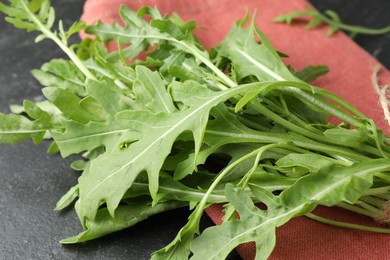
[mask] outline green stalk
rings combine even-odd
[[[378,35],[385,34],[390,32],[390,26],[388,26],[381,28],[377,29],[367,28],[362,26],[356,25],[349,25],[339,22],[341,23],[336,22],[324,15],[318,12],[318,16],[320,16],[323,21],[329,25],[333,26],[346,31],[356,34]]]
[[[260,113],[286,128],[295,132],[299,134],[318,141],[338,145],[341,143],[337,140],[330,139],[325,137],[324,135],[313,132],[299,126],[281,117],[270,110],[258,102],[251,102],[252,107]],[[388,155],[385,154],[382,149],[379,150],[377,142],[377,137],[375,140],[378,150],[371,146],[362,144],[359,148],[364,151],[377,156],[383,156],[384,158],[388,158]],[[364,126],[361,122],[360,127]]]
[[[355,201],[355,205],[359,206],[364,209],[368,210],[368,211],[373,213],[375,215],[380,215],[382,214],[382,210],[380,210],[376,207],[360,199],[362,199],[361,197],[356,203]]]
[[[359,198],[359,200],[369,204],[377,208],[378,209],[382,209],[383,207],[384,201],[385,200],[381,199],[371,196],[363,196]]]
[[[324,140],[324,136],[317,134],[307,130],[307,129],[300,127],[284,119],[273,112],[258,102],[256,102],[252,101],[250,104],[256,111],[271,119],[273,121],[287,128],[288,129],[301,134],[312,139],[317,140]]]
[[[381,215],[379,214],[377,213],[379,212],[375,212],[375,213],[368,210],[360,207],[356,205],[348,204],[350,203],[341,202],[336,205],[336,206],[353,212],[367,216],[372,218],[376,218]]]
[[[375,174],[375,176],[387,182],[388,183],[390,183],[390,176],[387,174],[381,173],[383,172],[379,172]]]
[[[361,161],[369,160],[370,158],[366,156],[347,148],[330,145],[314,141],[304,138],[299,138],[292,135],[288,135],[269,132],[259,132],[261,131],[250,133],[234,133],[218,131],[210,130],[206,129],[205,134],[215,135],[223,137],[231,137],[231,138],[235,137],[243,139],[244,141],[258,143],[270,143],[287,142],[294,143],[296,146],[311,150],[314,150],[327,153],[333,157],[338,156],[345,157],[349,159],[341,158],[350,163],[350,159]]]
[[[316,221],[318,221],[322,223],[335,226],[360,230],[374,232],[379,233],[390,234],[390,229],[386,228],[380,228],[372,227],[356,224],[349,223],[332,220],[325,218],[319,216],[312,213],[306,213],[305,216]]]
[[[386,194],[381,194],[373,195],[376,197],[382,199],[386,201],[390,201],[390,194],[388,193],[384,193]]]
[[[66,54],[87,78],[93,80],[97,80],[95,76],[90,72],[84,64],[72,50],[65,44],[49,29],[38,19],[34,13],[32,13],[26,4],[25,1],[21,1],[21,3],[25,11],[29,16],[32,21],[38,26],[40,31],[49,38],[57,44],[61,49]]]
[[[368,196],[372,195],[376,196],[384,193],[388,193],[390,190],[390,186],[383,186],[385,187],[372,188],[365,192],[363,195]]]

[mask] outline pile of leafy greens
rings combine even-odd
[[[0,114],[0,142],[13,144],[29,138],[38,143],[46,139],[53,140],[48,153],[58,152],[64,157],[79,153],[81,159],[74,162],[71,167],[81,172],[78,182],[58,203],[56,209],[60,210],[74,203],[75,209],[85,231],[78,235],[60,241],[67,244],[87,241],[133,225],[152,215],[179,207],[189,207],[192,211],[187,224],[180,231],[172,242],[152,255],[153,259],[186,259],[191,255],[192,259],[223,259],[239,244],[255,241],[258,259],[267,259],[275,245],[275,229],[297,216],[306,215],[324,221],[310,212],[318,205],[338,206],[375,218],[383,217],[386,203],[390,197],[390,156],[389,140],[375,124],[341,98],[327,91],[308,84],[301,79],[313,79],[327,70],[322,66],[311,66],[298,73],[285,66],[265,35],[247,17],[236,22],[224,40],[208,53],[191,33],[196,26],[194,21],[183,22],[177,15],[162,16],[157,9],[145,7],[135,12],[125,7],[121,8],[120,13],[124,26],[100,23],[87,27],[81,22],[76,22],[66,31],[60,22],[57,30],[52,30],[55,19],[55,13],[48,0],[11,0],[9,6],[0,2],[0,10],[7,14],[6,20],[19,28],[40,32],[35,41],[51,39],[68,55],[69,59],[53,59],[32,74],[44,87],[42,91],[47,100],[38,102],[24,101],[23,106],[12,106],[13,114]],[[225,203],[224,224],[207,228],[199,235],[199,222],[205,208],[214,203]],[[68,47],[68,38],[84,29],[94,37]],[[112,40],[118,43],[118,51],[108,52],[104,45]],[[352,225],[352,227],[381,232],[390,232],[384,229]],[[138,59],[139,55],[145,52],[146,59]],[[328,121],[329,116],[334,118],[333,124]]]

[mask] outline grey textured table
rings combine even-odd
[[[57,213],[52,210],[60,197],[72,184],[76,183],[77,174],[68,167],[73,158],[62,159],[58,156],[50,156],[46,154],[47,143],[37,146],[28,141],[14,146],[0,145],[0,259],[148,259],[151,252],[169,243],[186,220],[189,213],[184,209],[171,211],[152,218],[129,229],[82,245],[64,246],[58,243],[61,238],[78,233],[81,229],[78,221],[72,209]],[[0,14],[0,112],[9,112],[8,104],[20,103],[24,99],[36,100],[41,98],[40,87],[30,74],[29,70],[40,67],[44,62],[54,57],[63,57],[61,51],[47,40],[37,45],[33,42],[34,36],[23,31],[17,30],[4,22],[4,16]],[[323,1],[312,1],[321,10],[329,8],[338,12],[345,22],[375,27],[384,26],[390,24],[390,0],[367,1],[363,0],[347,1],[331,0]],[[356,41],[379,59],[386,67],[390,68],[390,34],[372,37],[357,36]],[[80,17],[84,1],[78,0],[52,1],[57,11],[57,17],[63,20],[66,26]],[[204,227],[211,225],[211,221],[205,216],[200,224]],[[233,254],[231,258],[236,259],[237,255]]]

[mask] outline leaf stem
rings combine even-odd
[[[352,162],[348,159],[344,158],[345,157],[350,158],[356,160],[368,160],[369,158],[364,155],[357,153],[352,150],[345,148],[313,141],[309,139],[296,136],[292,135],[288,135],[275,133],[258,131],[253,133],[233,133],[220,131],[210,130],[206,129],[205,133],[211,135],[215,135],[220,136],[224,138],[228,137],[233,139],[235,137],[240,138],[246,142],[265,143],[290,142],[295,144],[296,146],[311,150],[314,150],[324,152],[330,155],[339,160],[342,160],[348,163]]]
[[[387,174],[380,172],[379,172],[375,174],[375,176],[389,183],[390,183],[390,176]]]
[[[95,76],[90,72],[84,64],[72,50],[63,42],[49,29],[37,18],[35,14],[31,12],[25,1],[21,1],[21,3],[24,9],[29,16],[32,21],[38,26],[40,31],[49,38],[57,44],[68,56],[80,70],[87,78],[93,80],[97,80]]]
[[[373,196],[364,196],[360,197],[358,202],[356,204],[360,205],[359,204],[359,201],[362,201],[369,204],[369,205],[373,206],[377,209],[381,209],[383,208],[384,200],[382,199],[377,198]],[[378,212],[380,213],[383,211]]]
[[[372,212],[366,209],[360,207],[356,205],[348,204],[350,203],[341,202],[337,204],[337,208],[338,207],[360,214],[373,218],[375,218],[379,216],[379,215]]]
[[[372,227],[356,224],[349,223],[332,220],[325,218],[319,216],[312,213],[306,213],[305,216],[316,221],[326,224],[340,227],[354,229],[379,233],[390,234],[390,229],[386,228],[380,228]]]
[[[390,26],[382,27],[384,28],[374,29],[365,27],[357,25],[351,25],[345,24],[341,22],[340,23],[336,22],[324,15],[319,12],[318,11],[318,16],[320,16],[323,21],[327,24],[338,28],[352,33],[359,34],[376,35],[385,34],[390,32]]]
[[[385,187],[372,188],[366,191],[363,195],[368,195],[366,196],[372,195],[376,196],[377,195],[389,192],[390,190],[390,186],[383,186]]]
[[[357,201],[356,201],[354,205],[356,205],[362,207],[362,208],[367,210],[371,212],[375,215],[379,215],[378,216],[382,214],[382,211],[377,208],[369,203],[362,200],[364,199],[361,198]]]

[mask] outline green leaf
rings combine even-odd
[[[315,173],[324,172],[328,171],[330,167],[335,163],[326,157],[316,154],[309,153],[305,154],[291,153],[276,161],[276,165],[284,169],[281,169],[282,172],[291,172],[292,174],[296,174]]]
[[[250,76],[255,76],[260,81],[284,81],[288,80],[297,81],[280,59],[279,55],[276,52],[271,46],[267,37],[252,25],[248,28],[244,29],[243,27],[235,24],[226,37],[217,48],[218,54],[231,60],[233,69],[237,74],[239,81]],[[256,33],[260,38],[263,44],[259,44],[255,37]]]
[[[59,110],[61,110],[65,116],[71,119],[81,123],[87,123],[91,121],[98,121],[96,122],[102,121],[100,117],[96,115],[89,112],[80,106],[81,101],[79,97],[72,93],[68,91],[59,88],[53,87],[47,87],[42,90],[46,98],[57,106]]]
[[[374,174],[390,169],[390,161],[387,159],[374,159],[369,161],[356,163],[349,167],[333,167],[327,172],[322,172],[318,174],[305,176],[288,189],[281,193],[280,198],[284,204],[293,207],[301,203],[314,203],[327,206],[332,206],[342,201],[353,204],[372,184]]]
[[[58,87],[72,92],[79,95],[85,95],[85,88],[84,84],[86,79],[85,77],[76,66],[75,64],[67,60],[61,59],[54,59],[49,62],[45,63],[40,70],[33,70],[32,73],[35,78],[44,86],[49,87]]]
[[[324,14],[330,17],[333,21],[337,23],[341,23],[341,20],[339,16],[335,11],[331,10],[325,10]]]
[[[105,53],[100,53],[100,50],[94,51],[98,49],[103,47],[97,44],[93,44],[93,48],[97,48],[90,52],[93,56],[94,60],[90,59],[86,61],[88,67],[96,73],[99,78],[103,79],[100,81],[111,80],[116,86],[116,87],[120,88],[124,94],[131,94],[131,87],[136,77],[134,69],[124,64],[123,60],[111,61],[109,59],[109,54]]]
[[[181,30],[170,20],[152,20],[150,24],[152,26],[157,28],[161,31],[166,33],[172,36],[177,39],[182,40],[185,36]]]
[[[86,111],[92,114],[95,114],[97,118],[98,117],[100,122],[106,121],[109,120],[109,116],[105,109],[91,96],[87,96],[81,100],[80,101],[80,107]]]
[[[84,21],[76,21],[78,22],[74,22],[71,26],[65,33],[66,39],[68,39],[73,35],[80,32],[81,30],[85,29],[86,26]]]
[[[27,100],[26,99],[23,103],[23,109],[25,113],[27,113],[28,116],[34,119],[38,120],[43,123],[47,125],[48,125],[52,122],[52,118],[50,114],[40,108],[39,106],[32,102]]]
[[[133,89],[135,93],[137,98],[137,102],[141,104],[148,109],[156,113],[161,111],[167,113],[171,113],[176,110],[171,97],[167,91],[166,84],[158,73],[150,70],[142,66],[138,66],[135,68],[137,76],[137,79],[134,84]]]
[[[167,202],[157,204],[152,207],[149,203],[141,202],[128,205],[123,205],[119,206],[116,212],[115,218],[112,218],[108,212],[107,208],[99,209],[95,219],[86,221],[86,230],[82,232],[77,236],[65,238],[60,241],[63,244],[71,244],[84,242],[130,227],[148,218],[149,217],[162,212],[185,206],[187,204],[182,202],[169,201]]]
[[[274,22],[284,22],[288,24],[292,24],[290,23],[295,19],[308,14],[304,11],[295,11],[287,14],[281,14],[274,18],[273,21]]]
[[[122,142],[131,142],[136,140],[139,138],[139,134],[125,127],[124,127],[113,121],[101,122],[89,122],[85,124],[70,120],[68,121],[63,121],[63,125],[66,131],[53,131],[52,134],[55,141],[63,157],[66,157],[72,154],[76,154],[85,151],[90,151],[104,145],[105,150],[110,151],[118,148],[119,144]]]
[[[119,88],[111,79],[106,79],[101,81],[88,81],[86,85],[87,93],[102,106],[107,113],[113,118],[118,112],[129,109],[131,107],[132,99],[126,95],[126,92]]]
[[[76,160],[71,163],[71,168],[74,170],[79,171],[83,171],[86,167],[89,162],[82,160]]]
[[[237,150],[239,150],[238,143],[243,143],[248,142],[247,136],[256,134],[258,133],[243,125],[238,119],[237,116],[231,113],[221,104],[211,110],[211,114],[214,118],[213,120],[209,120],[205,133],[203,141],[208,146],[204,146],[202,150],[197,154],[192,152],[184,159],[183,159],[175,165],[174,174],[174,178],[177,180],[182,179],[190,174],[192,174],[194,169],[194,160],[196,165],[204,164],[209,156],[214,153],[224,153],[225,150],[228,150],[228,155],[231,156]],[[231,147],[224,149],[219,149],[223,146],[229,144],[236,144],[235,150]],[[242,172],[236,169],[236,173]],[[264,141],[268,139],[265,136]],[[253,141],[252,137],[251,141]]]
[[[294,75],[303,81],[308,82],[314,81],[316,79],[320,76],[327,74],[329,72],[329,68],[327,66],[323,65],[319,65],[313,66],[310,65],[305,67],[302,70],[298,71],[293,71]]]
[[[336,127],[338,128],[332,128],[325,131],[324,132],[324,136],[325,136],[332,139],[337,140],[341,143],[345,144],[351,147],[358,147],[368,140],[368,136],[366,131],[363,129],[348,129],[340,127]]]
[[[59,150],[59,149],[56,143],[55,142],[51,142],[47,150],[48,155],[49,154],[53,154],[58,152]]]
[[[321,18],[319,17],[313,17],[313,18],[305,27],[305,29],[309,30],[316,27],[321,25],[323,22]]]
[[[198,172],[191,179],[187,179],[184,183],[173,179],[168,173],[161,171],[160,176],[159,191],[157,199],[159,203],[171,200],[195,203],[197,203],[202,200],[206,192],[203,187],[208,187],[212,181],[212,176]],[[146,195],[150,195],[148,185],[147,174],[140,174],[133,183],[131,188],[127,190],[122,200],[122,203],[126,203],[130,198],[130,201],[135,198]],[[222,203],[227,201],[222,188],[218,187],[209,197],[210,203]]]
[[[61,197],[61,198],[56,204],[56,206],[54,210],[57,211],[62,210],[69,206],[78,196],[79,192],[78,184],[74,185],[76,186],[71,187],[67,193]]]
[[[11,115],[7,115],[0,113],[0,143],[5,143],[14,144],[30,138],[39,138],[35,140],[42,140],[45,133],[50,127],[43,125],[38,122],[28,120],[28,119],[23,116],[10,114]]]
[[[10,143],[12,144],[17,143],[26,139],[33,138],[34,143],[38,144],[42,141],[44,137],[46,132],[53,129],[60,128],[60,126],[53,118],[50,114],[43,110],[37,105],[30,101],[25,100],[23,104],[23,108],[21,112],[25,112],[28,116],[34,120],[32,121],[23,116],[10,114],[10,115],[0,114],[0,143]]]
[[[259,189],[264,193],[264,190],[274,192],[279,192],[285,190],[294,184],[298,179],[293,177],[283,175],[278,173],[267,171],[259,167],[258,167],[251,177],[249,181],[249,185],[251,189],[254,194],[257,189]],[[264,194],[261,196],[255,196],[263,199],[261,200],[265,202],[265,198]],[[256,187],[256,189],[252,187]]]
[[[331,36],[340,29],[336,26],[330,26],[327,32],[327,36]]]
[[[37,30],[37,29],[36,25],[32,24],[28,22],[25,22],[21,20],[12,18],[10,17],[6,17],[5,20],[9,23],[13,25],[15,27],[19,29],[26,29],[27,32],[29,32]]]
[[[17,17],[21,19],[25,19],[29,16],[28,15],[25,11],[18,8],[14,8],[6,5],[4,3],[0,2],[0,11],[12,17]]]

